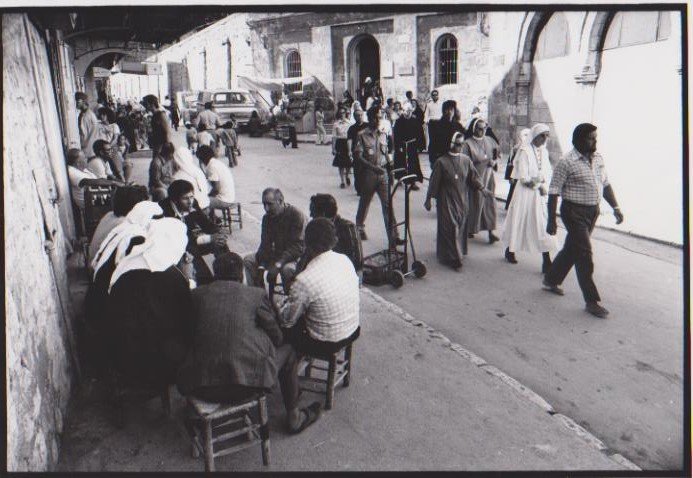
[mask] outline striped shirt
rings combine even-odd
[[[573,149],[563,157],[554,170],[548,194],[560,195],[563,200],[582,205],[591,206],[599,205],[603,192],[603,188],[610,185],[602,156],[595,152],[591,161],[576,150]]]
[[[294,326],[304,313],[307,331],[312,338],[320,341],[335,342],[348,338],[359,327],[359,279],[349,258],[344,255],[332,251],[328,251],[312,259],[305,270],[297,275],[287,298],[280,308],[280,326],[287,328]]]

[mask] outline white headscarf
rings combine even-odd
[[[458,131],[453,134],[453,135],[451,139],[451,142],[449,146],[449,154],[453,155],[457,155],[460,153],[453,153],[452,150],[454,146],[454,144],[458,138],[464,138],[464,134]]]
[[[550,132],[550,128],[545,124],[541,123],[536,123],[531,129],[531,141],[532,141],[538,136],[543,133],[545,133]]]
[[[146,236],[147,232],[147,227],[153,219],[154,216],[163,214],[163,210],[157,203],[149,201],[143,201],[136,204],[133,208],[126,216],[125,221],[114,227],[101,243],[98,250],[91,263],[94,279],[99,270],[109,259],[115,250],[117,252],[115,258],[116,266],[124,256],[131,239],[137,236]]]
[[[202,210],[208,207],[210,202],[209,195],[210,187],[205,174],[193,158],[192,154],[189,149],[176,146],[173,159],[177,169],[178,169],[174,175],[174,179],[182,179],[192,183],[194,190],[194,196]]]
[[[148,270],[152,272],[161,272],[178,263],[184,254],[188,241],[186,225],[178,219],[166,217],[152,221],[149,225],[144,243],[133,248],[130,254],[122,259],[115,269],[110,281],[109,294],[113,286],[122,275],[132,270]]]
[[[527,128],[524,128],[518,132],[517,135],[517,146],[520,147],[529,145],[529,144],[531,140],[531,129]]]

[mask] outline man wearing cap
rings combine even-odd
[[[554,170],[549,190],[547,233],[554,236],[557,230],[556,215],[558,196],[561,195],[561,218],[567,230],[567,235],[564,245],[546,274],[543,283],[544,289],[559,295],[565,294],[559,287],[574,264],[579,284],[586,304],[586,311],[599,318],[605,318],[610,312],[599,304],[601,299],[592,277],[594,267],[593,263],[590,236],[599,215],[599,204],[602,196],[612,208],[617,224],[622,223],[624,218],[617,203],[614,192],[608,178],[602,156],[597,151],[597,127],[588,123],[579,124],[574,130],[572,140],[574,148],[563,157]]]
[[[78,120],[78,124],[80,136],[80,146],[87,160],[96,156],[93,150],[93,145],[95,141],[102,138],[100,124],[94,112],[89,108],[88,97],[84,92],[77,92],[75,95],[76,106],[79,111]]]

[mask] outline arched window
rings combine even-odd
[[[301,65],[301,59],[300,54],[297,50],[293,50],[288,52],[285,58],[285,77],[290,78],[298,77],[302,76]],[[289,84],[287,88],[291,91],[297,91],[302,89],[302,83],[298,82],[298,83]]]
[[[670,12],[635,11],[629,12],[617,12],[611,22],[604,43],[603,49],[610,49],[654,42],[668,39],[671,32],[671,25]]]
[[[457,83],[457,40],[452,34],[444,34],[436,42],[435,56],[436,60],[436,78],[435,82],[436,86]]]
[[[534,60],[540,60],[567,56],[570,52],[570,36],[568,23],[563,13],[553,13],[541,31],[538,38],[534,56]]]

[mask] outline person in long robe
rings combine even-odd
[[[545,146],[550,131],[547,125],[538,123],[531,130],[531,143],[523,146],[517,152],[511,177],[517,181],[513,200],[510,205],[501,238],[506,247],[505,252],[506,260],[511,263],[517,263],[515,252],[522,251],[537,253],[541,252],[543,257],[542,272],[545,273],[551,265],[550,253],[556,251],[557,247],[555,237],[546,233],[547,219],[546,197],[552,173],[547,150]]]
[[[491,245],[500,239],[492,233],[496,228],[495,180],[494,171],[497,167],[497,160],[499,153],[499,145],[494,139],[486,135],[487,124],[485,120],[478,118],[471,122],[470,128],[473,133],[471,137],[466,140],[461,153],[470,157],[485,188],[491,191],[493,195],[483,195],[480,191],[470,192],[470,204],[468,228],[469,237],[483,230],[488,231],[488,240]]]
[[[165,385],[175,383],[176,373],[188,353],[194,334],[193,310],[191,294],[192,265],[185,252],[187,242],[186,225],[175,218],[156,219],[149,225],[144,243],[133,247],[131,252],[118,263],[110,279],[108,324],[109,352],[113,366],[123,383],[143,385],[158,389]]]
[[[106,331],[109,306],[108,300],[108,289],[112,275],[118,263],[129,254],[132,248],[144,242],[147,228],[155,216],[162,214],[162,209],[158,204],[148,201],[141,201],[134,205],[121,223],[116,226],[107,234],[94,254],[90,266],[93,273],[93,279],[89,286],[85,300],[86,322],[85,322],[87,337],[89,362],[97,373],[103,372],[107,362],[106,348],[107,340],[107,335]]]
[[[423,183],[423,176],[420,165],[418,153],[418,145],[420,124],[418,120],[412,116],[413,108],[410,102],[404,106],[403,115],[396,120],[393,130],[394,145],[395,149],[394,162],[395,169],[403,168],[407,171],[394,175],[398,178],[406,174],[415,174],[417,178],[416,182]],[[411,187],[412,191],[420,189],[414,182]]]
[[[431,199],[436,198],[437,218],[437,257],[440,262],[451,267],[458,272],[462,266],[463,255],[467,255],[467,240],[466,227],[469,208],[468,199],[470,192],[478,192],[483,195],[492,196],[492,192],[484,188],[476,169],[469,157],[461,153],[464,143],[462,133],[458,132],[453,135],[449,153],[438,158],[430,179],[429,186],[424,206],[427,210],[431,210]]]
[[[520,149],[524,146],[529,144],[531,131],[529,128],[525,128],[518,131],[515,145],[513,147],[506,166],[505,176],[504,178],[509,181],[510,185],[506,201],[505,209],[508,210],[517,182],[512,176],[515,158]]]

